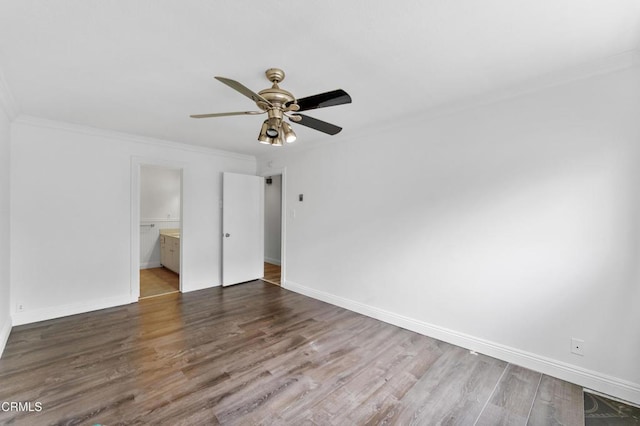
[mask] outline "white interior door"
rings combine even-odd
[[[222,236],[223,240],[222,261],[222,285],[225,286],[262,278],[264,271],[264,177],[229,173],[223,173],[223,217]]]

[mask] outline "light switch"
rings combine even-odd
[[[299,194],[299,202],[303,202],[303,194]]]

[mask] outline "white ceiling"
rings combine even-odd
[[[0,68],[21,114],[163,139],[256,155],[276,149],[288,149],[322,143],[330,138],[346,138],[380,125],[444,105],[523,84],[535,78],[604,59],[640,47],[640,1],[632,0],[410,0],[394,2],[377,0],[327,1],[242,0],[0,0]],[[283,68],[288,76],[280,86],[301,97],[340,88],[352,95],[353,104],[312,111],[308,115],[345,127],[341,134],[333,137],[295,124],[299,142],[284,148],[272,148],[255,141],[264,116],[243,116],[194,120],[187,116],[197,113],[255,110],[253,102],[212,78],[215,74],[237,80],[256,92],[270,86],[263,73],[269,67]]]

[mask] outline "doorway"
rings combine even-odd
[[[140,164],[139,195],[140,207],[139,216],[140,230],[139,299],[159,296],[179,292],[181,288],[180,279],[180,274],[182,190],[182,169],[148,164]]]
[[[283,204],[282,193],[283,181],[281,173],[265,176],[265,180],[264,237],[264,274],[263,281],[280,286],[282,282],[282,229],[282,212]]]

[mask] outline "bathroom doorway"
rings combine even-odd
[[[146,164],[140,164],[140,245],[139,300],[179,292],[181,288],[180,281],[181,251],[182,169]]]

